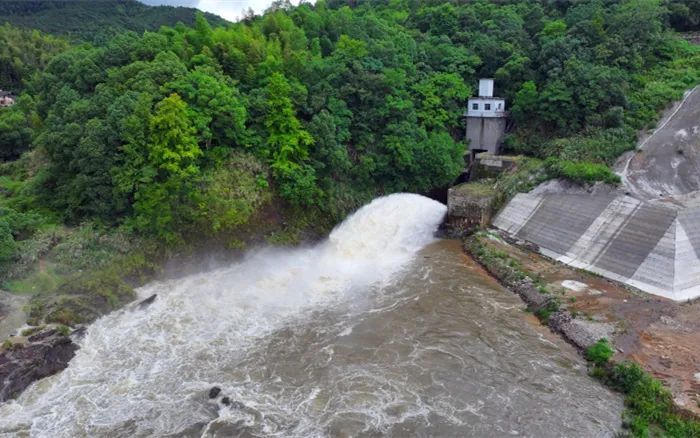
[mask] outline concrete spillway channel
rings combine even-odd
[[[700,89],[696,88],[670,110],[654,132],[641,143],[638,150],[622,158],[618,168],[624,182],[619,189],[603,188],[590,192],[558,182],[548,182],[529,193],[516,195],[493,221],[494,226],[519,239],[536,245],[543,254],[572,266],[591,271],[650,293],[681,301],[700,297]]]

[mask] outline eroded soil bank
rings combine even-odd
[[[519,270],[536,279],[538,287],[545,287],[558,299],[561,309],[570,313],[575,323],[592,338],[606,336],[616,348],[614,360],[633,360],[654,376],[662,381],[672,393],[675,404],[682,410],[700,416],[700,301],[678,304],[671,300],[643,293],[593,274],[558,263],[513,242],[509,243],[494,233],[489,233],[487,238],[482,238],[478,241],[501,257],[507,256]],[[582,349],[587,345],[577,345]]]

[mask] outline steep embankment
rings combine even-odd
[[[691,416],[700,414],[698,387],[700,381],[697,366],[700,361],[700,352],[696,347],[700,342],[700,303],[682,305],[663,298],[656,298],[634,292],[619,284],[590,273],[555,263],[524,248],[509,244],[496,233],[478,233],[466,239],[465,248],[499,281],[522,298],[543,322],[585,353],[588,359],[592,360],[588,352],[604,337],[608,359],[621,364],[616,368],[609,365],[602,370],[594,369],[591,373],[627,396],[627,424],[635,436],[647,436],[643,431],[654,423],[664,429],[658,436],[698,436],[700,423]],[[630,371],[626,388],[618,387],[615,374],[623,370]],[[664,383],[663,387],[639,370],[637,365]],[[648,414],[655,410],[654,418]]]
[[[618,163],[618,171],[623,181],[624,188],[637,198],[646,200],[680,198],[700,190],[700,86],[687,92],[682,100],[671,107],[651,134],[642,140],[635,151],[624,155]]]
[[[594,190],[586,190],[559,182],[547,183],[529,193],[517,195],[495,219],[494,226],[517,238],[537,245],[541,253],[572,266],[588,270],[651,293],[680,301],[700,297],[700,127],[697,122],[700,111],[700,92],[696,87],[670,110],[651,135],[641,142],[637,151],[622,158],[619,167],[623,183],[619,189],[599,187]]]

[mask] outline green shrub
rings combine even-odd
[[[0,220],[0,265],[10,262],[13,258],[15,254],[16,245],[9,225],[5,220]]]
[[[580,184],[603,182],[609,184],[616,185],[620,183],[620,178],[610,168],[605,165],[587,162],[577,162],[561,160],[554,157],[549,157],[545,163],[548,175],[553,178],[564,178]]]
[[[141,243],[138,239],[121,229],[108,229],[98,226],[93,223],[86,223],[62,233],[60,240],[51,251],[51,259],[57,263],[59,272],[66,274],[80,271],[95,270],[105,266],[119,257],[135,251]]]
[[[55,290],[60,284],[62,280],[61,276],[56,274],[52,267],[45,270],[36,270],[20,280],[9,281],[5,285],[10,292],[21,294],[29,294],[41,292],[50,292]]]
[[[28,337],[39,332],[43,327],[41,326],[37,326],[33,327],[30,327],[22,330],[20,334],[22,335],[20,336]]]
[[[663,387],[662,383],[644,371],[638,364],[631,362],[624,362],[611,366],[607,364],[595,368],[594,376],[600,379],[610,387],[624,394],[626,408],[624,425],[634,437],[658,436],[683,438],[690,437],[700,437],[700,423],[697,419],[683,416],[676,412],[670,392]]]
[[[213,171],[205,174],[203,180],[204,185],[198,223],[199,228],[209,233],[225,232],[248,222],[252,215],[261,207],[270,201],[272,192],[269,188],[268,182],[269,174],[267,167],[261,161],[251,154],[236,151],[231,153],[227,160]]]
[[[586,359],[592,362],[597,366],[601,366],[607,363],[612,356],[613,356],[614,352],[610,344],[607,340],[603,338],[597,341],[597,342],[586,349],[585,354]]]
[[[544,162],[538,159],[521,157],[518,161],[517,168],[513,171],[504,173],[499,176],[494,186],[494,190],[496,193],[496,198],[493,209],[496,211],[506,204],[508,200],[517,194],[527,192],[535,188],[536,186],[550,178],[546,173]]]
[[[622,153],[634,149],[636,141],[636,131],[628,128],[613,128],[609,129],[590,129],[579,134],[568,137],[554,139],[546,142],[540,153],[547,157],[555,157],[561,160],[576,162],[588,162],[612,165]]]
[[[546,305],[534,313],[543,324],[548,324],[549,319],[552,315],[560,310],[560,304],[558,298],[552,297],[548,301]]]

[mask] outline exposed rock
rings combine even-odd
[[[231,399],[228,397],[223,397],[221,401],[225,406],[230,406],[231,404]]]
[[[85,336],[87,332],[87,326],[80,326],[74,330],[71,334],[70,337],[75,341],[82,339]]]
[[[215,386],[211,388],[208,394],[210,399],[213,399],[217,397],[221,392],[221,388],[217,386]]]
[[[44,330],[30,336],[27,340],[32,343],[42,341],[57,334],[57,330],[55,328],[51,328],[51,329]]]
[[[9,346],[0,352],[0,403],[15,397],[31,384],[40,379],[54,374],[66,368],[69,362],[73,358],[78,347],[70,338],[61,334],[56,329],[50,329],[27,338],[27,343],[20,347]]]
[[[143,309],[151,305],[155,300],[158,294],[154,294],[149,297],[145,299],[138,303],[138,307],[139,309]]]
[[[588,285],[584,283],[574,280],[565,280],[561,282],[561,286],[569,290],[576,292],[582,292],[588,289]]]
[[[536,311],[546,306],[551,299],[552,298],[541,293],[532,280],[529,277],[519,281],[514,282],[507,286],[519,295],[528,305],[532,309]]]

